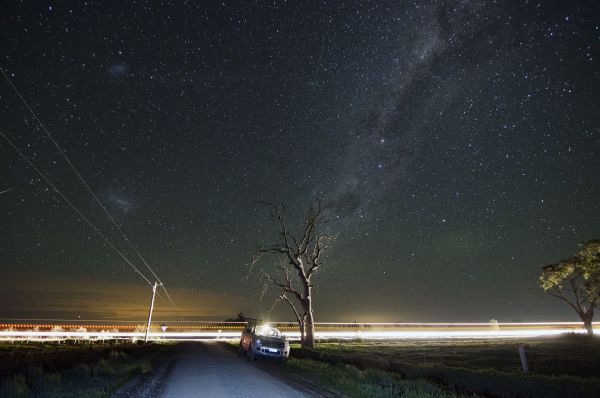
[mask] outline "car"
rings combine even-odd
[[[284,360],[288,358],[290,350],[289,346],[289,342],[285,336],[281,333],[279,329],[265,325],[248,324],[242,333],[239,345],[239,355],[245,355],[248,361],[253,361],[259,357],[266,357]]]

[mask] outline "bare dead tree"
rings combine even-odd
[[[268,202],[259,202],[271,208],[273,217],[278,230],[278,239],[274,244],[258,249],[254,255],[250,267],[251,272],[265,255],[281,256],[283,260],[278,266],[262,269],[263,294],[272,287],[279,292],[272,305],[282,302],[287,303],[293,312],[299,325],[301,336],[301,344],[306,347],[314,347],[314,329],[313,296],[312,290],[315,286],[312,281],[322,263],[322,256],[324,252],[335,237],[321,231],[322,224],[326,221],[323,217],[324,209],[320,200],[316,200],[309,208],[304,219],[303,229],[299,240],[290,232],[286,220],[285,205]]]

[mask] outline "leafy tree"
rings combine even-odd
[[[301,344],[306,347],[314,347],[313,287],[315,287],[313,279],[322,263],[322,255],[334,238],[334,236],[321,232],[322,225],[325,221],[321,201],[317,199],[309,208],[304,218],[304,223],[301,234],[296,236],[290,232],[286,220],[285,207],[282,203],[278,205],[270,202],[260,202],[271,208],[273,217],[278,231],[278,239],[271,245],[261,248],[255,253],[250,268],[251,272],[265,255],[280,257],[284,260],[274,267],[263,267],[261,278],[264,285],[263,295],[269,288],[273,288],[279,293],[273,304],[284,302],[288,304],[293,312],[300,328],[301,338]]]
[[[583,322],[588,334],[593,334],[592,321],[595,309],[600,303],[600,240],[590,240],[581,243],[575,256],[561,261],[557,263],[544,266],[539,276],[539,285],[547,293],[569,304],[577,313]]]

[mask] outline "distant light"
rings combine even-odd
[[[321,339],[333,338],[352,339],[358,338],[385,339],[451,339],[462,338],[466,339],[491,338],[515,338],[558,335],[568,333],[586,333],[579,322],[517,323],[500,323],[494,320],[486,323],[420,323],[416,324],[376,323],[357,324],[354,330],[348,328],[348,324],[325,323],[320,324],[326,329],[315,331],[315,337]],[[72,339],[95,339],[99,340],[140,339],[144,337],[144,332],[118,331],[116,325],[103,325],[104,330],[96,331],[89,331],[81,325],[69,325],[73,328],[80,326],[77,330],[66,330],[56,325],[50,331],[41,331],[33,325],[11,324],[0,324],[6,330],[0,330],[0,340],[18,340],[22,339],[46,341],[58,341]],[[235,330],[228,331],[209,329],[192,331],[173,331],[166,333],[149,333],[149,339],[173,340],[214,338],[239,339],[242,332]],[[291,330],[284,333],[289,339],[300,339],[300,332]],[[24,326],[32,327],[28,330],[15,330]],[[597,331],[600,327],[600,321],[593,325]],[[44,325],[48,327],[53,325]]]

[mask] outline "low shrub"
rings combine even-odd
[[[427,398],[454,398],[462,395],[447,391],[425,380],[413,380],[405,379],[396,374],[372,368],[363,371],[353,366],[344,364],[333,365],[320,361],[308,359],[298,359],[290,358],[284,368],[287,373],[307,380],[325,390],[333,390],[352,398],[371,398],[404,397]]]
[[[15,375],[0,379],[0,396],[13,397],[26,397],[30,396],[30,392],[26,377],[21,374],[17,374],[19,375]]]
[[[292,357],[315,360],[331,365],[342,364],[355,366],[358,371],[363,370],[367,374],[371,374],[371,369],[377,369],[403,376],[407,379],[414,380],[426,380],[464,394],[475,394],[494,397],[522,397],[571,398],[597,397],[600,390],[600,380],[594,377],[585,379],[566,375],[557,376],[534,374],[527,375],[519,371],[502,371],[491,369],[477,369],[441,366],[409,365],[384,354],[379,356],[377,352],[373,352],[369,355],[363,355],[365,350],[362,346],[354,351],[352,347],[345,347],[344,351],[337,349],[316,350],[295,347],[292,351]],[[382,386],[390,385],[389,379],[376,380],[378,373],[373,373],[373,383]],[[589,341],[575,336],[567,338],[579,341]]]
[[[29,356],[29,364],[21,356],[18,368],[20,373],[0,377],[0,397],[5,398],[46,397],[50,398],[57,397],[109,397],[119,387],[136,374],[152,371],[152,360],[163,352],[165,347],[160,345],[147,345],[143,347],[130,345],[123,347],[123,352],[113,347],[108,350],[95,349],[90,351],[85,347],[68,347],[65,351],[65,357],[61,357],[61,352],[50,347],[51,354]],[[59,365],[48,361],[52,356]],[[44,358],[41,365],[35,361],[40,358]],[[79,349],[79,353],[73,352]],[[95,356],[89,354],[93,352]]]
[[[493,370],[485,370],[475,371],[470,369],[439,367],[419,367],[411,368],[403,367],[401,373],[412,378],[419,377],[446,385],[458,391],[474,393],[486,396],[505,397],[586,398],[584,397],[596,398],[600,389],[600,381],[596,379],[581,379],[569,376],[555,376],[529,375],[514,372],[510,373]]]

